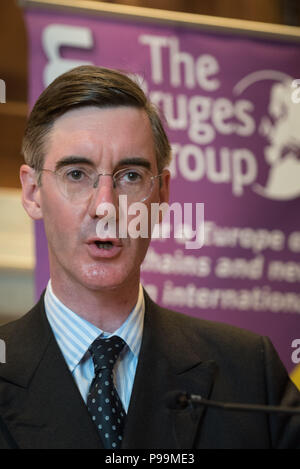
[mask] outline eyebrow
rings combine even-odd
[[[94,162],[88,158],[81,156],[72,155],[63,158],[58,161],[55,166],[56,171],[63,167],[74,164],[86,164],[92,167],[96,167],[95,166]],[[117,164],[116,169],[123,166],[134,165],[138,166],[142,166],[150,170],[151,169],[151,165],[150,161],[144,158],[140,157],[131,157],[129,158],[124,158],[120,160]]]
[[[56,171],[63,167],[74,164],[87,164],[91,166],[93,166],[93,162],[89,159],[85,157],[79,156],[75,156],[71,155],[63,158],[56,162],[55,169]]]
[[[132,157],[130,158],[124,158],[119,161],[117,165],[117,167],[130,165],[142,166],[150,170],[151,169],[151,165],[150,161],[144,158],[140,157]]]

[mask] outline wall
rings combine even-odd
[[[22,16],[22,11],[18,6],[17,1],[9,0],[0,0],[0,78],[6,82],[6,103],[0,104],[0,162],[1,166],[0,177],[0,207],[1,211],[0,228],[0,322],[4,322],[23,314],[30,307],[34,300],[33,283],[34,253],[33,246],[33,229],[31,221],[26,216],[20,203],[20,191],[19,168],[23,161],[20,150],[27,112],[27,44],[26,33]],[[132,0],[124,1],[120,0],[116,3],[174,10],[210,15],[277,23],[300,24],[299,3],[293,0],[209,0],[205,1],[193,0]]]

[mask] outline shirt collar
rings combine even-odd
[[[57,298],[52,289],[51,280],[49,280],[46,290],[45,297],[45,307],[47,318],[57,341],[71,372],[72,372],[85,355],[89,347],[98,336],[108,337],[116,335],[122,338],[128,346],[131,353],[138,357],[141,344],[143,328],[145,307],[144,297],[142,285],[139,286],[139,293],[137,303],[123,324],[117,330],[112,333],[107,333],[78,315],[68,308]]]

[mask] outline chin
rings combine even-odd
[[[112,269],[108,269],[98,265],[89,265],[84,268],[82,272],[82,284],[91,290],[98,291],[109,290],[113,290],[121,287],[128,284],[128,279],[132,276],[130,276],[129,272],[122,272],[117,270],[116,268]]]

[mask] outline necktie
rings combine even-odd
[[[125,343],[120,337],[115,336],[105,339],[97,338],[89,348],[94,363],[95,375],[91,385],[87,399],[87,403],[88,409],[97,428],[104,446],[106,449],[113,448],[118,448],[121,444],[125,419],[126,415],[116,389],[113,382],[113,368],[118,357]]]

